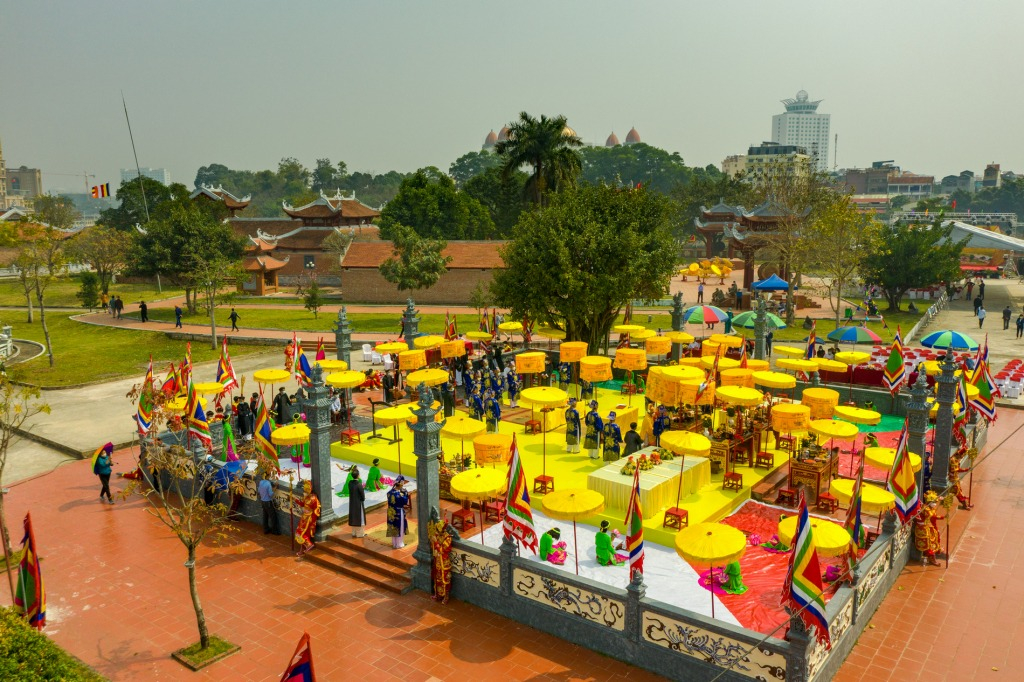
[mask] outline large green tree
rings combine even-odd
[[[950,282],[961,277],[960,256],[969,239],[955,242],[951,240],[953,227],[952,222],[944,227],[939,219],[930,224],[909,224],[899,223],[890,227],[882,228],[877,248],[863,259],[861,269],[865,282],[879,285],[887,299],[890,311],[899,311],[901,299],[909,289]]]
[[[501,159],[494,153],[485,149],[478,152],[470,152],[465,154],[452,163],[449,169],[449,174],[455,181],[458,187],[462,188],[471,179],[493,168],[501,168]]]
[[[399,291],[412,290],[432,287],[447,270],[447,265],[452,259],[442,253],[447,244],[444,240],[422,237],[411,227],[396,224],[392,229],[393,255],[378,267],[381,275],[388,281],[396,285]]]
[[[82,231],[73,238],[69,246],[69,255],[73,260],[90,265],[96,272],[99,288],[102,293],[109,293],[109,287],[114,277],[127,268],[130,263],[134,246],[134,234],[101,225],[97,225]]]
[[[187,200],[190,193],[187,187],[179,183],[173,183],[169,186],[143,176],[141,186],[138,178],[122,182],[116,193],[116,197],[120,203],[117,207],[102,210],[97,223],[124,232],[134,232],[136,225],[145,225],[148,219],[159,219],[165,217],[171,205]]]
[[[605,339],[622,308],[633,299],[656,299],[665,296],[675,267],[675,252],[670,227],[671,206],[666,196],[643,189],[624,189],[603,185],[584,185],[551,195],[549,204],[544,210],[524,213],[509,244],[502,251],[506,267],[496,274],[492,287],[496,304],[510,309],[514,319],[528,317],[564,330],[569,340],[584,340],[595,350]]]
[[[614,185],[635,186],[639,184],[666,194],[675,186],[689,182],[697,170],[704,175],[704,169],[693,169],[687,166],[679,154],[641,143],[611,147],[586,147],[580,150],[582,165],[581,178],[592,183],[601,182]]]
[[[498,142],[494,150],[502,159],[502,171],[506,179],[526,165],[532,170],[525,188],[527,195],[535,205],[547,204],[547,194],[574,185],[581,170],[581,160],[577,149],[583,146],[583,142],[567,128],[567,118],[561,115],[550,118],[543,115],[536,119],[526,112],[521,112],[518,120],[510,124],[507,139]]]
[[[521,171],[517,171],[508,176],[504,176],[500,168],[495,167],[471,178],[464,185],[462,191],[480,202],[488,212],[494,224],[497,237],[504,239],[511,235],[513,229],[523,211],[528,209],[530,205],[524,194],[528,176]]]
[[[496,229],[486,209],[468,193],[458,191],[453,180],[434,168],[421,169],[403,181],[396,196],[381,211],[380,231],[382,239],[392,239],[396,226],[405,226],[411,228],[422,237],[459,240],[493,238],[496,234]]]

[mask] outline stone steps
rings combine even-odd
[[[411,578],[408,573],[412,565],[411,556],[405,560],[375,551],[355,541],[335,535],[328,535],[314,550],[304,556],[306,560],[372,586],[397,594],[405,594],[412,589]]]

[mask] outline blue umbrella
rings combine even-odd
[[[880,342],[881,338],[872,331],[865,327],[857,326],[847,326],[838,328],[828,333],[827,338],[834,341],[848,343],[873,343]]]
[[[752,285],[752,289],[759,291],[784,291],[789,288],[788,283],[773,273],[771,276],[763,280],[756,282]]]
[[[921,340],[921,344],[926,347],[944,349],[951,348],[954,350],[964,350],[973,351],[978,349],[979,345],[975,340],[968,336],[952,330],[938,330],[928,335]]]

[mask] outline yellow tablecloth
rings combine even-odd
[[[679,488],[680,462],[677,458],[640,473],[641,503],[645,517],[649,517],[666,508],[674,505]],[[633,477],[620,474],[624,459],[619,459],[589,474],[587,481],[588,489],[601,493],[605,498],[607,508],[625,510],[631,496]],[[695,493],[711,483],[711,462],[705,457],[685,457],[683,474],[682,498]],[[638,461],[640,453],[650,454],[655,449],[647,447],[634,455],[634,461]]]

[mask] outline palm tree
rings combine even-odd
[[[560,115],[550,119],[542,114],[538,120],[525,112],[521,112],[518,120],[510,124],[506,139],[499,141],[495,147],[495,152],[503,159],[501,168],[503,178],[508,179],[522,166],[529,166],[534,170],[526,184],[525,193],[537,205],[543,204],[547,191],[554,191],[573,184],[581,170],[581,159],[575,150],[584,144],[567,125],[566,117]]]

